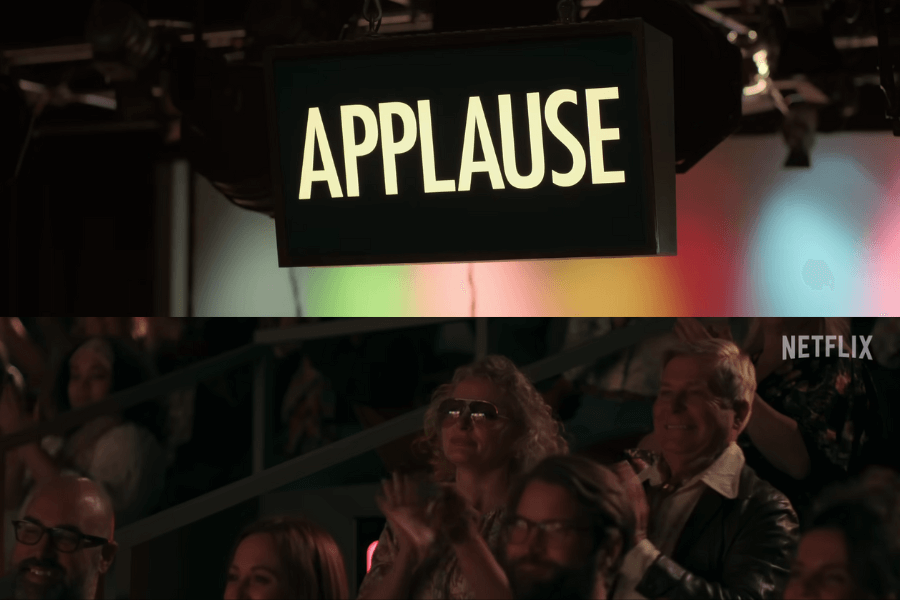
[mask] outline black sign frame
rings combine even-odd
[[[672,256],[677,254],[675,191],[674,81],[671,38],[640,19],[448,33],[366,38],[358,40],[275,47],[267,50],[264,56],[272,181],[274,192],[279,267],[382,265],[620,257]],[[332,58],[432,49],[446,50],[476,48],[513,42],[533,42],[614,36],[630,35],[635,40],[637,53],[641,144],[641,164],[644,168],[646,191],[643,198],[643,222],[645,243],[623,246],[564,248],[557,251],[456,251],[422,254],[412,249],[408,252],[376,255],[335,252],[292,254],[289,250],[286,205],[291,199],[286,196],[283,184],[275,82],[275,63],[282,60]]]

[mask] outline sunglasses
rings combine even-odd
[[[22,520],[16,520],[11,522],[15,528],[15,537],[18,542],[27,545],[36,545],[43,537],[45,533],[50,536],[50,540],[55,549],[64,553],[72,553],[83,548],[90,548],[100,546],[109,543],[107,539],[95,536],[86,535],[79,532],[60,528],[48,528],[35,522]]]
[[[489,402],[484,401],[457,399],[449,399],[441,402],[438,408],[438,414],[439,422],[444,426],[448,426],[462,418],[465,414],[469,415],[473,422],[480,423],[490,423],[508,418],[500,414],[497,406]]]

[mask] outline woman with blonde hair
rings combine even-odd
[[[508,581],[494,558],[499,551],[507,499],[512,481],[550,455],[567,453],[568,447],[559,424],[533,384],[507,357],[490,356],[456,370],[451,382],[437,388],[425,416],[424,434],[417,445],[429,455],[432,468],[430,481],[417,482],[397,474],[384,484],[384,496],[378,502],[388,521],[375,552],[371,568],[358,592],[361,599],[390,598],[498,598],[510,596]]]
[[[334,539],[323,529],[304,519],[293,517],[275,517],[261,520],[244,529],[239,536],[229,562],[224,598],[228,600],[248,599],[259,600],[343,600],[349,597],[346,571],[343,557]]]

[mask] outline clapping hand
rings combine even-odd
[[[634,513],[635,522],[634,539],[634,545],[646,539],[649,525],[649,505],[644,489],[633,468],[626,460],[615,464],[611,467],[624,487]]]
[[[15,380],[10,372],[3,371],[0,376],[4,378],[3,384],[0,388],[0,433],[7,435],[20,431],[28,427],[32,421],[31,417],[25,412],[22,399]]]
[[[435,506],[434,521],[438,531],[453,543],[460,543],[468,541],[478,534],[477,525],[477,514],[461,496],[451,487],[446,487],[442,492],[440,498]]]
[[[411,553],[418,563],[425,558],[436,537],[431,507],[424,500],[417,489],[418,484],[408,476],[394,473],[392,478],[383,482],[383,495],[375,500],[397,536],[400,550]]]

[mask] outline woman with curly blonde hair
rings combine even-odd
[[[437,599],[510,598],[509,583],[494,557],[499,552],[506,503],[512,481],[549,455],[564,454],[569,450],[560,425],[553,417],[549,407],[525,375],[506,357],[490,356],[456,370],[451,382],[437,388],[425,416],[424,434],[416,445],[428,453],[433,468],[431,481],[417,482],[397,474],[385,484],[379,504],[388,521],[358,595],[360,599],[391,598]]]

